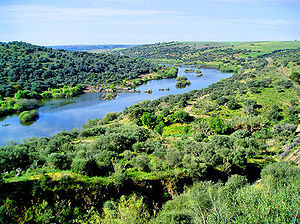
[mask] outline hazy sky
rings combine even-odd
[[[35,44],[44,45],[85,44],[150,43],[168,41],[240,41],[263,40],[300,40],[300,0],[0,0],[0,41],[20,40]]]

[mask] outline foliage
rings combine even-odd
[[[228,127],[223,120],[217,117],[214,117],[209,120],[208,125],[212,131],[213,131],[218,134],[222,134],[226,132],[228,129]]]
[[[288,74],[297,71],[300,49],[283,49],[272,52],[276,47],[273,42],[245,43],[184,43],[170,42],[136,47],[122,51],[149,59],[175,60],[179,63],[199,64],[236,72],[231,78],[225,79],[206,88],[183,94],[165,96],[155,100],[147,100],[127,108],[121,113],[108,113],[101,119],[89,120],[81,130],[63,131],[51,137],[26,140],[21,144],[10,143],[0,147],[0,222],[7,223],[193,223],[293,223],[298,219],[299,197],[299,168],[285,163],[276,163],[279,159],[278,155],[286,148],[292,146],[297,149],[297,126],[299,122],[299,101],[297,97],[298,85],[295,80],[290,81]],[[94,55],[85,53],[56,51],[30,46],[26,48],[31,63],[39,59],[44,72],[52,70],[63,71],[61,78],[68,76],[67,85],[62,86],[58,76],[47,75],[52,82],[49,88],[43,90],[42,97],[70,96],[69,90],[75,88],[77,82],[81,83],[81,76],[73,76],[72,68],[86,79],[84,84],[103,84],[102,73],[109,85],[115,82],[114,77],[136,80],[135,85],[148,80],[147,76],[138,76],[150,69],[157,78],[177,77],[177,68],[166,66],[155,67],[152,63],[131,58],[108,55]],[[37,105],[39,91],[24,87],[17,77],[9,73],[9,82],[2,86],[0,112],[5,113]],[[1,44],[9,55],[18,54],[21,60],[26,54],[16,47],[27,44]],[[50,69],[64,61],[67,71],[63,68]],[[76,71],[86,64],[85,72]],[[296,46],[289,43],[281,43],[285,46]],[[19,99],[6,98],[7,94]],[[105,74],[108,70],[115,74]],[[294,156],[294,151],[288,156]]]
[[[66,85],[74,87],[78,84],[85,84],[94,85],[108,83],[119,83],[124,79],[136,79],[139,75],[148,73],[152,70],[157,69],[156,65],[141,60],[125,57],[115,56],[111,54],[93,54],[85,52],[68,52],[29,44],[22,42],[11,42],[7,43],[1,43],[0,48],[0,57],[1,61],[0,72],[2,76],[0,88],[0,95],[5,96],[10,96],[15,93],[18,98],[22,98],[30,91],[42,92],[47,91],[49,87],[52,89]],[[67,97],[71,96],[76,89],[66,91],[62,94],[58,94],[52,91],[56,96],[66,95]],[[19,90],[13,87],[18,85]]]
[[[20,122],[26,122],[33,121],[37,120],[39,116],[37,111],[35,110],[31,110],[33,111],[23,111],[19,116]]]
[[[130,198],[126,199],[126,197],[122,196],[119,201],[114,207],[116,207],[112,209],[111,208],[104,208],[103,218],[101,219],[101,223],[118,223],[122,224],[125,223],[129,223],[142,224],[147,223],[150,216],[146,209],[146,207],[143,203],[143,198],[139,198],[135,195],[132,195]]]
[[[201,182],[197,183],[190,189],[181,195],[172,200],[167,202],[163,207],[157,218],[157,223],[245,223],[249,222],[266,223],[293,223],[297,218],[299,203],[297,196],[299,196],[299,168],[293,167],[283,163],[277,163],[262,170],[262,180],[259,186],[251,186],[247,185],[246,179],[241,176],[235,175],[229,178],[225,185],[219,183],[215,184],[211,182]]]

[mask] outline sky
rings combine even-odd
[[[0,0],[0,41],[24,41],[34,44],[48,46],[52,45],[107,44],[141,44],[174,41],[256,41],[279,40],[300,40],[300,0]]]

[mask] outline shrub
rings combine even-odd
[[[238,130],[231,134],[231,137],[237,139],[242,139],[248,137],[252,136],[251,135],[251,133],[246,129],[241,129],[239,130]]]
[[[105,116],[100,120],[105,124],[106,124],[116,119],[117,117],[118,119],[118,113],[114,112],[112,112],[105,114]]]
[[[121,197],[118,203],[109,203],[113,206],[106,206],[103,210],[103,215],[99,223],[107,224],[112,223],[126,223],[143,224],[148,222],[150,216],[145,205],[143,203],[143,198],[139,198],[135,195],[134,195],[129,198],[128,199],[124,196]],[[91,221],[93,222],[87,222],[90,223],[95,223],[95,221]]]
[[[132,162],[133,166],[140,170],[145,171],[149,171],[149,164],[150,160],[147,155],[140,155],[136,157],[132,160]]]
[[[39,107],[39,103],[38,100],[34,99],[23,99],[19,100],[15,103],[14,108],[16,110],[20,112],[21,111],[34,109]]]
[[[187,77],[183,76],[178,76],[176,79],[176,81],[183,81],[181,80],[186,81],[187,79]]]
[[[65,154],[61,153],[52,153],[48,156],[47,160],[48,164],[52,167],[56,169],[68,169],[70,166],[70,162]]]
[[[276,186],[279,184],[287,185],[292,182],[296,181],[297,178],[299,182],[300,173],[298,167],[295,167],[290,165],[286,162],[279,162],[277,163],[271,164],[267,166],[262,170],[261,174],[261,178],[265,180],[265,181],[269,181],[271,180],[267,178],[270,177],[272,178],[272,183]]]
[[[208,124],[209,128],[214,132],[218,134],[222,134],[226,133],[227,129],[228,131],[228,127],[225,123],[224,120],[221,119],[217,117],[212,117],[214,118],[209,119]]]
[[[269,110],[267,114],[267,118],[272,121],[277,121],[282,120],[283,116],[280,114],[281,110],[277,105],[273,105],[270,110]]]
[[[90,176],[94,176],[98,174],[99,170],[98,164],[97,164],[96,160],[89,155],[84,151],[79,151],[73,160],[71,165],[71,169],[76,172],[81,174],[85,174]]]
[[[143,125],[148,127],[152,129],[154,128],[156,121],[156,116],[149,113],[150,112],[146,112],[142,114],[141,120]]]
[[[289,136],[293,134],[296,130],[297,129],[297,125],[285,123],[280,123],[274,126],[274,133],[279,136]]]
[[[44,92],[41,94],[42,98],[47,98],[45,99],[49,98],[52,98],[52,93],[50,92]]]
[[[202,142],[207,136],[203,133],[197,133],[194,135],[194,139],[198,142]]]
[[[288,80],[280,80],[276,82],[275,85],[276,86],[279,88],[286,89],[291,88],[293,85],[292,81]]]
[[[160,121],[162,122],[159,122],[159,124],[155,126],[154,130],[161,135],[163,134],[163,129],[165,126],[164,122]]]
[[[235,99],[230,99],[227,103],[228,108],[232,110],[235,110],[240,108],[241,107],[240,104],[239,105]]]
[[[221,97],[217,99],[216,102],[218,105],[223,105],[228,102],[228,99],[225,97]]]
[[[184,123],[189,122],[187,121],[191,120],[191,116],[190,118],[189,113],[183,110],[178,110],[180,111],[176,111],[174,114],[174,118],[173,122]]]
[[[20,122],[25,122],[34,121],[38,119],[39,117],[38,112],[35,110],[31,110],[33,111],[23,111],[19,116]]]
[[[300,82],[300,72],[293,72],[291,76],[290,77],[290,78],[299,84]]]

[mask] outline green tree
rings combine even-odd
[[[156,121],[156,116],[151,114],[148,112],[144,112],[141,118],[142,124],[145,126],[150,127],[148,128],[153,129],[155,127]]]
[[[209,128],[214,132],[217,134],[222,134],[226,133],[227,129],[228,131],[228,126],[225,124],[224,120],[221,119],[217,117],[213,117],[209,119],[208,124]]]

